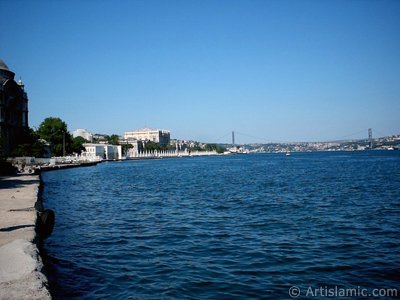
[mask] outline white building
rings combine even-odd
[[[85,152],[82,153],[82,156],[84,156],[88,158],[94,159],[98,158],[108,160],[118,160],[122,159],[122,149],[121,145],[99,144],[86,143],[82,145],[85,147]]]
[[[143,142],[133,138],[129,138],[127,139],[120,139],[119,142],[122,145],[130,145],[130,148],[126,151],[128,152],[122,154],[128,158],[137,157],[139,152],[141,152],[144,150],[143,143]]]
[[[92,141],[93,135],[85,129],[78,129],[73,132],[73,136],[74,138],[79,136],[84,138],[84,139],[88,141]]]
[[[128,140],[129,139],[135,139],[139,141],[145,141],[143,142],[149,141],[153,142],[158,143],[161,145],[166,146],[169,144],[170,140],[170,131],[157,129],[143,128],[144,129],[139,129],[135,131],[131,131],[127,132],[124,133],[124,139]]]

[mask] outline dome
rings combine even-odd
[[[2,83],[9,79],[13,80],[15,75],[15,73],[11,71],[8,67],[4,62],[4,61],[0,59],[0,80]]]
[[[3,60],[0,59],[0,69],[10,71],[8,67]]]

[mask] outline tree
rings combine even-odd
[[[67,124],[59,118],[48,117],[41,123],[37,132],[40,137],[50,143],[52,148],[52,154],[55,156],[63,156],[63,141],[65,138],[65,147],[66,153],[72,153],[71,149],[72,141],[72,137],[67,128]]]
[[[122,154],[126,156],[129,150],[129,149],[133,148],[133,145],[131,144],[122,144],[121,147],[122,145],[121,149],[122,147]]]
[[[205,146],[205,150],[208,151],[216,151],[218,153],[224,153],[225,150],[226,152],[226,148],[223,147],[219,145],[215,144],[208,144]]]
[[[119,136],[115,134],[112,135],[107,137],[108,143],[114,145],[119,145]]]
[[[83,145],[84,143],[88,143],[88,141],[82,137],[80,136],[76,136],[78,137],[73,138],[71,146],[71,151],[74,153],[81,154],[81,152],[85,150],[85,147]]]
[[[200,145],[196,144],[195,145],[188,148],[191,152],[197,151],[202,152],[200,151],[204,151],[204,150]]]
[[[144,145],[144,150],[147,151],[156,151],[154,150],[161,151],[174,150],[175,148],[174,146],[170,145],[161,145],[158,143],[151,141],[146,141]]]
[[[162,148],[159,144],[151,141],[148,141],[145,143],[144,150],[149,151],[156,151],[154,150],[160,151]]]
[[[15,156],[22,156],[39,157],[43,157],[45,152],[45,143],[40,138],[38,134],[31,128],[28,128],[23,131],[22,135],[18,139],[16,148],[13,150],[12,155]]]

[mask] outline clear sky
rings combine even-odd
[[[236,131],[236,143],[279,141],[322,141],[347,137],[351,138],[366,137],[368,128],[373,128],[375,136],[400,134],[400,1],[356,0],[330,1],[207,0],[155,1],[150,0],[130,1],[44,1],[0,0],[0,58],[24,81],[29,98],[30,127],[38,126],[45,117],[59,117],[66,121],[71,132],[80,127],[96,133],[117,134],[143,127],[170,129],[172,138],[191,139],[207,142],[230,142],[230,131]]]

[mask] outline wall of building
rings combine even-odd
[[[143,143],[143,142],[133,138],[128,138],[130,139],[120,139],[119,142],[122,145],[129,145],[132,147],[127,150],[127,153],[122,153],[127,157],[136,157],[139,152],[143,151],[144,146]]]
[[[24,89],[24,85],[21,80],[17,83],[14,79],[15,73],[9,70],[6,64],[0,59],[0,141],[3,154],[7,156],[10,155],[21,139],[25,130],[28,129],[28,98]]]
[[[87,144],[83,144],[84,149],[85,147],[85,152],[82,153],[82,156],[90,157],[94,158],[96,157],[100,157],[101,159],[110,160],[118,160],[122,159],[122,147],[119,145],[97,144],[85,143]]]

